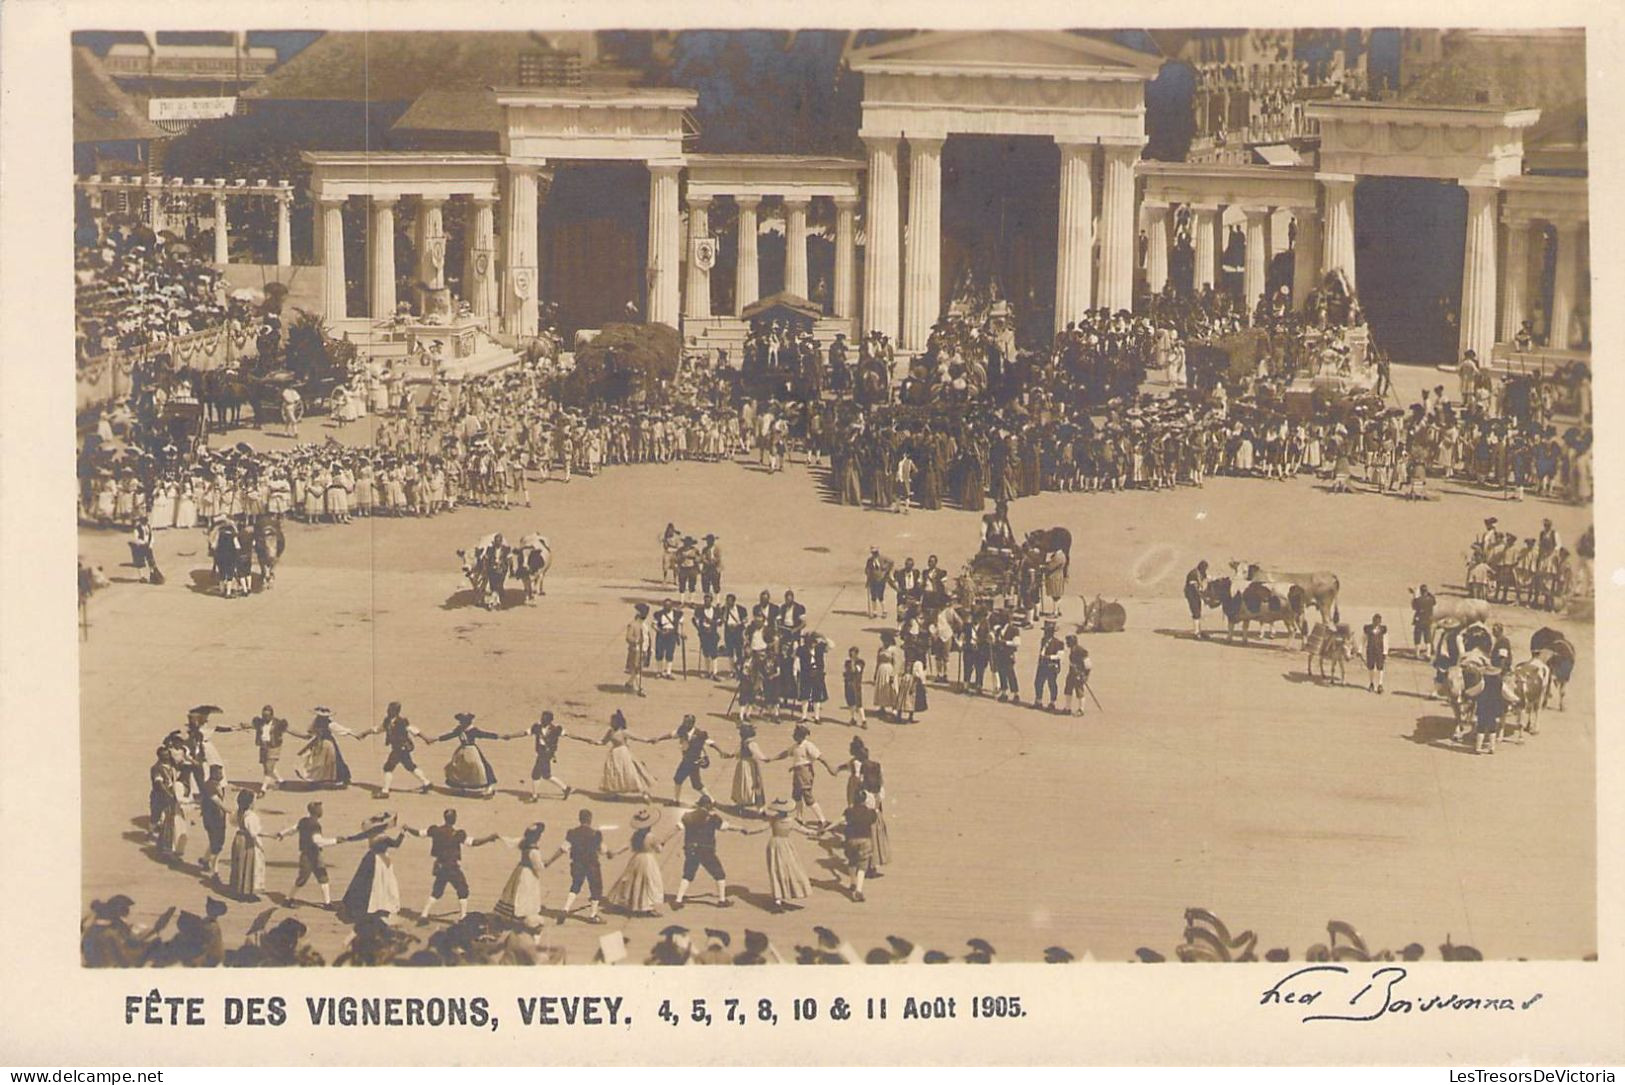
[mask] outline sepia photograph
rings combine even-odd
[[[38,47],[71,56],[72,161],[51,167],[74,212],[45,237],[72,253],[78,636],[78,760],[77,818],[82,968],[534,965],[1275,963],[1268,981],[1315,962],[1594,962],[1599,954],[1597,696],[1587,31],[1580,27],[1195,27],[1054,29],[274,29],[238,8],[214,30],[110,23]]]

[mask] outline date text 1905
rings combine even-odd
[[[788,999],[787,1020],[794,1022],[865,1020],[934,1020],[958,1018],[963,1010],[959,998],[952,996],[910,997],[899,1000],[888,997],[868,997],[860,1000],[837,997],[825,1003],[811,997]],[[674,1027],[682,1023],[703,1026],[752,1023],[773,1026],[780,1022],[780,1011],[771,998],[754,999],[730,998],[720,999],[694,998],[685,1005],[670,999],[662,1000],[657,1015],[658,1019]],[[1019,996],[983,995],[969,999],[970,1015],[973,1019],[1025,1017]]]

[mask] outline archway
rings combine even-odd
[[[1375,343],[1397,361],[1436,363],[1455,359],[1457,349],[1467,211],[1466,189],[1451,182],[1405,177],[1364,177],[1355,186],[1355,240],[1358,296],[1366,313]]]
[[[980,296],[995,286],[1016,312],[1018,336],[1025,342],[1047,342],[1053,329],[1059,201],[1060,150],[1052,139],[1032,136],[953,136],[944,143],[942,162],[942,300],[944,312],[964,295]]]
[[[556,305],[559,329],[569,342],[577,330],[599,328],[609,323],[644,318],[649,184],[647,170],[641,163],[573,161],[559,165],[544,199],[539,220],[542,301]],[[637,317],[630,318],[628,302],[636,306]]]

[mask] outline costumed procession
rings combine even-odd
[[[1586,190],[1561,131],[1528,120],[1563,97],[1421,109],[1399,71],[1375,77],[1376,31],[762,33],[699,31],[390,34],[377,77],[401,95],[380,138],[344,123],[314,145],[308,103],[358,100],[332,76],[370,53],[356,34],[316,31],[239,90],[252,111],[128,137],[163,158],[158,184],[118,140],[76,141],[77,489],[81,723],[85,835],[83,950],[86,965],[703,964],[1420,959],[1582,958],[1595,954],[1595,534]],[[1525,171],[1469,197],[1465,231],[1426,148],[1460,145],[1493,129]],[[1169,65],[1190,68],[1188,124],[1127,107],[1115,125],[1063,94],[1138,96]],[[76,93],[130,106],[103,36],[75,36]],[[1353,148],[1348,127],[1379,107],[1435,133],[1419,150]],[[748,67],[778,87],[794,69],[824,104],[803,132],[774,95],[731,86]],[[1487,888],[1511,876],[1561,889],[1539,923]],[[1469,845],[1436,825],[1480,824],[1537,791],[1552,802]],[[1339,896],[1325,889],[1349,846],[1391,877]],[[1462,33],[1437,46],[1489,63],[1508,42]],[[449,92],[479,99],[466,131],[438,128]],[[999,59],[1005,107],[969,77]],[[571,58],[571,79],[532,72],[531,54]],[[965,82],[966,101],[926,96],[936,78]]]

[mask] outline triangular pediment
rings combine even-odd
[[[867,66],[980,67],[1053,69],[1060,68],[1115,69],[1125,72],[1143,72],[1148,78],[1154,76],[1162,63],[1159,58],[1098,39],[1057,31],[997,31],[935,31],[922,33],[854,51],[850,59],[853,68],[860,71]]]

